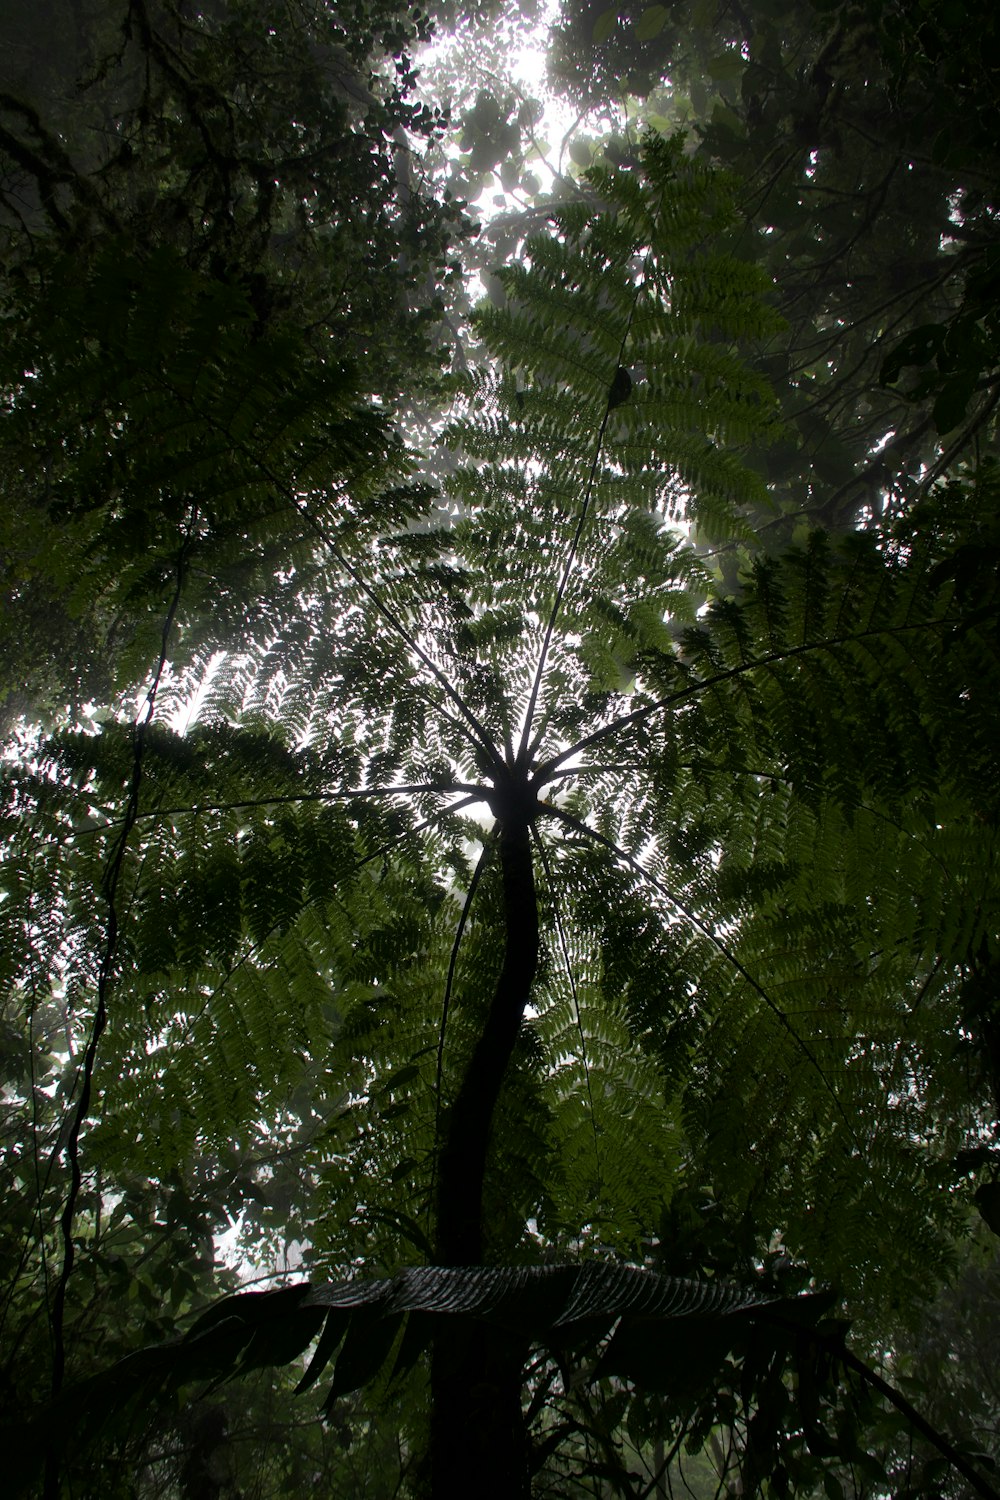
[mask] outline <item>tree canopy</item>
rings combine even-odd
[[[975,83],[955,60],[956,18],[860,6],[566,9],[553,30],[550,77],[587,109],[629,79],[618,129],[578,133],[549,190],[529,168],[550,155],[535,101],[480,87],[469,109],[416,95],[413,54],[435,17],[381,6],[132,4],[79,9],[52,49],[44,7],[11,24],[0,104],[4,628],[2,825],[4,1406],[16,1432],[13,1483],[38,1495],[495,1495],[812,1494],[995,1496],[1000,1410],[994,1351],[1000,1206],[997,824],[1000,775],[994,75]],[[478,231],[467,199],[494,174],[503,203]],[[488,295],[471,308],[461,269],[482,273]]]

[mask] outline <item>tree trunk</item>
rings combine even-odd
[[[528,1438],[521,1404],[522,1374],[528,1344],[484,1323],[454,1319],[435,1337],[431,1375],[431,1476],[433,1500],[528,1500],[530,1493]]]
[[[516,1041],[538,962],[538,922],[528,817],[511,816],[501,822],[500,850],[505,924],[504,959],[490,1010],[455,1100],[440,1158],[436,1259],[444,1266],[473,1266],[483,1262],[483,1187],[493,1117]],[[528,1443],[521,1405],[522,1368],[527,1350],[525,1343],[485,1324],[457,1322],[436,1336],[432,1361],[431,1475],[434,1500],[454,1500],[474,1494],[482,1500],[518,1500],[529,1495]]]

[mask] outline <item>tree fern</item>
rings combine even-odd
[[[27,830],[0,913],[13,932],[12,995],[22,1005],[47,947],[56,985],[80,994],[86,1019],[99,971],[110,1019],[94,1072],[102,1109],[79,1137],[95,1163],[162,1179],[203,1163],[222,1178],[247,1147],[278,1139],[295,1151],[286,1189],[310,1201],[309,1265],[319,1278],[438,1262],[426,1285],[518,1287],[540,1254],[593,1260],[593,1307],[618,1315],[609,1287],[644,1274],[617,1261],[670,1255],[657,1236],[681,1182],[705,1182],[762,1259],[777,1235],[874,1326],[945,1263],[962,1212],[951,1162],[984,1128],[986,1103],[957,1080],[965,974],[996,931],[988,869],[994,836],[953,756],[956,715],[966,711],[984,764],[992,709],[973,681],[996,678],[996,645],[965,595],[948,528],[832,541],[816,533],[782,556],[767,556],[748,520],[768,499],[738,446],[775,434],[775,405],[735,349],[774,326],[753,273],[734,258],[725,188],[670,143],[648,142],[641,170],[591,172],[586,201],[563,209],[503,279],[508,304],[477,315],[492,365],[459,383],[447,441],[457,460],[437,507],[389,441],[353,488],[361,451],[339,452],[335,476],[274,465],[250,422],[237,478],[281,506],[294,536],[260,620],[239,622],[226,659],[207,665],[211,630],[172,637],[180,699],[202,671],[202,722],[184,737],[145,724],[140,759],[129,715],[56,737],[9,777],[9,805]],[[527,1494],[529,1445],[519,1394],[528,1336],[445,1321],[432,1330],[430,1452],[435,1493],[459,1494],[474,1464],[488,1493]],[[359,1385],[407,1346],[400,1317],[435,1307],[392,1301],[407,1276],[384,1292],[338,1291],[344,1305],[392,1310],[345,1330],[333,1395]],[[321,1292],[276,1293],[261,1342],[287,1362],[319,1335]],[[599,1378],[638,1379],[681,1401],[639,1332],[623,1330],[602,1350]],[[225,1308],[200,1325],[225,1369],[256,1365],[254,1314],[227,1330]],[[755,1400],[774,1400],[786,1366],[756,1344]],[[706,539],[739,542],[745,566],[723,573],[704,552]],[[186,437],[163,456],[187,496]]]

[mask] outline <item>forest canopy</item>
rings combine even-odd
[[[1000,909],[996,871],[1000,780],[999,143],[995,8],[969,3],[564,4],[560,11],[305,0],[83,2],[15,8],[0,26],[0,567],[2,1101],[0,1385],[13,1493],[59,1497],[540,1496],[995,1497],[1000,1489]],[[523,39],[547,52],[544,86],[503,71]]]

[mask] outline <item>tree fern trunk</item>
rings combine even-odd
[[[493,1116],[517,1037],[538,962],[538,919],[528,821],[514,818],[502,825],[500,843],[505,925],[505,949],[501,972],[483,1031],[476,1045],[454,1103],[440,1159],[437,1228],[437,1258],[439,1265],[474,1265],[481,1262],[483,1250],[482,1200],[486,1161]]]
[[[493,1117],[514,1048],[538,962],[538,920],[528,818],[522,815],[502,819],[500,845],[505,925],[504,961],[485,1025],[474,1050],[453,1107],[440,1160],[436,1259],[445,1266],[475,1265],[482,1261],[484,1232],[482,1213],[484,1179]],[[522,1343],[484,1324],[445,1328],[435,1341],[432,1366],[431,1468],[434,1500],[455,1500],[473,1493],[488,1500],[515,1500],[529,1494],[527,1437],[521,1407],[521,1373],[526,1350]]]
[[[447,1327],[436,1337],[432,1359],[431,1476],[433,1500],[527,1500],[530,1495],[528,1439],[521,1402],[522,1374],[527,1345],[486,1324],[465,1323]]]

